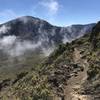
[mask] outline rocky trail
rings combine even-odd
[[[80,90],[81,86],[87,78],[88,63],[87,60],[85,60],[81,59],[82,55],[81,55],[79,50],[75,48],[73,56],[74,56],[73,59],[74,57],[74,62],[77,63],[79,63],[82,67],[83,65],[84,70],[82,71],[77,72],[77,75],[72,76],[70,79],[69,81],[68,79],[67,86],[65,86],[64,95],[64,100],[91,100],[89,96],[85,95],[82,95],[77,92]]]

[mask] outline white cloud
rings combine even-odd
[[[14,57],[24,55],[25,52],[29,51],[33,51],[38,48],[41,48],[41,53],[42,51],[44,55],[47,56],[54,50],[54,47],[50,48],[44,48],[42,44],[45,40],[41,39],[39,39],[41,40],[36,43],[32,42],[34,41],[23,40],[25,41],[21,41],[18,39],[19,38],[13,35],[8,35],[10,36],[5,36],[2,38],[0,38],[0,50],[3,50],[3,52],[11,56],[12,57]]]
[[[14,43],[16,39],[16,36],[6,36],[1,39],[0,40],[1,47],[7,47],[8,45],[8,47]]]
[[[53,15],[57,13],[59,11],[60,5],[57,0],[43,0],[40,2],[40,6],[41,5],[46,8],[49,12],[47,12]]]
[[[6,32],[11,28],[5,25],[4,24],[1,28],[0,26],[0,34],[6,33]]]
[[[11,56],[18,56],[22,55],[28,50],[34,50],[40,46],[41,46],[41,41],[40,41],[36,43],[34,43],[30,41],[25,41],[27,40],[23,41],[20,41],[17,37],[13,35],[8,35],[10,36],[4,36],[4,37],[0,39],[0,50],[4,50],[3,51]]]
[[[14,47],[9,50],[8,53],[12,56],[18,56],[22,55],[28,50],[32,50],[33,51],[40,46],[41,46],[41,42],[39,42],[35,44],[29,41],[26,41],[20,42],[18,39],[17,42],[16,42]]]

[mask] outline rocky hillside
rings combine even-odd
[[[87,34],[80,38],[69,43],[59,45],[58,49],[57,49],[46,59],[39,65],[37,65],[36,69],[33,70],[29,72],[23,72],[19,74],[17,74],[17,76],[14,80],[8,79],[4,80],[0,82],[0,91],[1,89],[0,96],[1,100],[49,100],[100,100],[100,22],[98,22],[94,28],[93,28],[91,33]]]

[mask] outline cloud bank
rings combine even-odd
[[[1,50],[8,55],[14,57],[24,55],[24,53],[28,51],[28,52],[33,51],[39,48],[41,48],[41,52],[46,56],[48,56],[54,49],[54,47],[49,47],[47,48],[43,46],[43,44],[44,40],[42,39],[36,43],[32,42],[33,41],[24,40],[22,41],[17,37],[13,35],[8,35],[10,36],[5,36],[2,38],[0,38],[0,50]]]

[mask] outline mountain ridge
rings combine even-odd
[[[2,25],[16,20],[17,18],[17,20],[26,18],[30,19],[34,19],[41,20],[50,24],[53,26],[60,27],[66,27],[71,26],[74,25],[72,26],[77,25],[84,25],[95,24],[97,23],[90,23],[86,24],[88,23],[84,24],[73,24],[64,26],[60,26],[59,24],[59,26],[51,24],[51,23],[46,20],[43,19],[38,17],[31,16],[27,15],[28,16],[21,16],[8,21],[1,24],[0,25]]]
[[[33,42],[33,46],[35,44],[40,45],[37,48],[51,49],[57,46],[62,43],[71,42],[73,40],[82,36],[86,33],[89,33],[90,32],[92,28],[95,24],[79,25],[74,25],[66,27],[60,27],[54,26],[50,24],[46,21],[42,20],[41,19],[29,16],[23,16],[25,17],[20,17],[11,21],[8,22],[1,25],[0,26],[0,37],[1,37],[0,39],[4,38],[6,40],[6,37],[8,37],[7,39],[9,39],[13,41],[11,42],[15,42],[14,45],[15,43],[16,45],[16,41],[20,41],[22,43],[23,41],[27,42],[28,40],[28,43],[31,42],[29,45],[31,46]],[[15,41],[14,40],[15,38]]]

